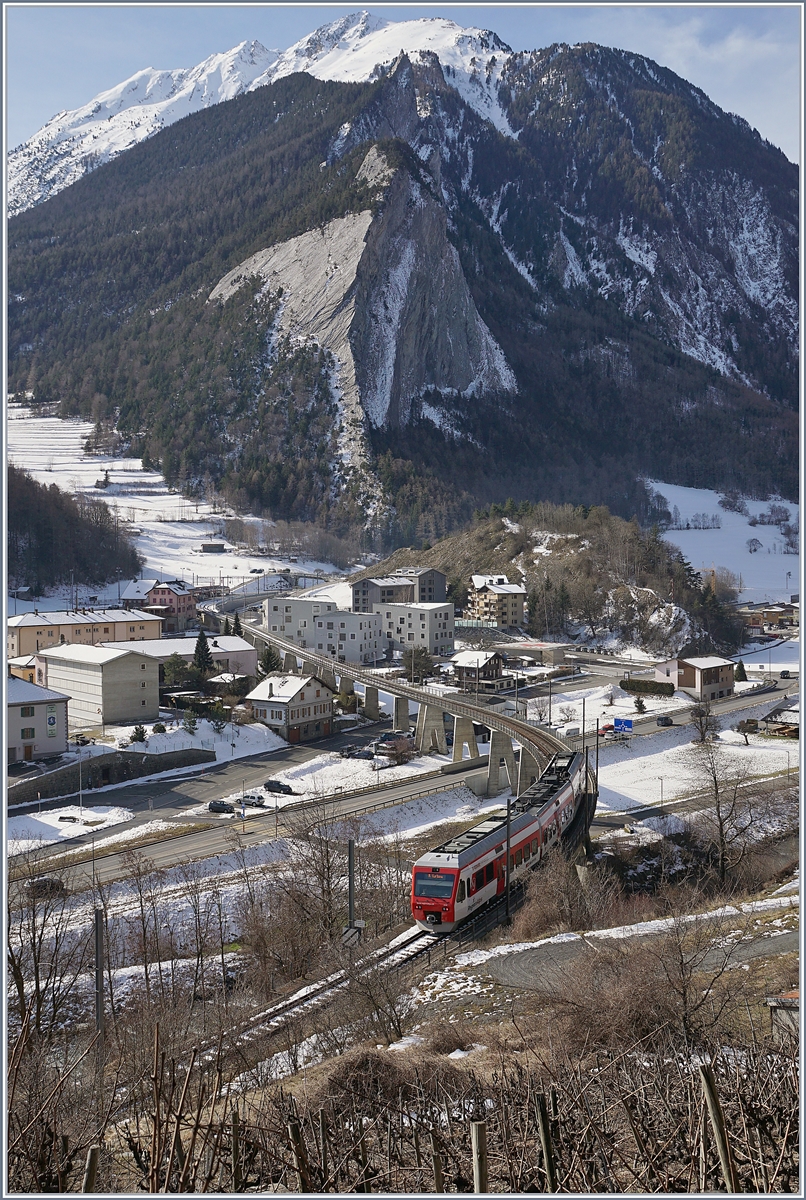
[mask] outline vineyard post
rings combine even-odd
[[[488,1190],[487,1134],[486,1121],[473,1121],[471,1125],[471,1139],[473,1159],[474,1192],[478,1194],[485,1194]]]

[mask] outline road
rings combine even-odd
[[[532,990],[551,990],[566,987],[568,983],[567,970],[583,959],[589,959],[591,972],[595,971],[595,956],[607,939],[600,938],[590,939],[580,936],[572,940],[546,944],[488,960],[484,967],[498,982],[510,987]],[[798,951],[801,945],[798,930],[788,930],[769,936],[758,936],[735,944],[731,961],[738,963]],[[711,963],[706,956],[702,969],[720,966],[718,949]],[[632,937],[658,937],[657,932],[643,931],[639,928]],[[618,948],[619,942],[613,942],[614,948]]]
[[[213,816],[200,821],[202,828],[154,842],[140,848],[140,852],[155,868],[168,868],[187,858],[200,859],[224,852],[231,848],[234,833],[238,834],[243,845],[252,846],[268,842],[293,830],[308,819],[315,820],[309,800],[299,809],[292,803],[276,810],[269,805],[265,809],[247,808],[244,822],[240,816]],[[66,845],[44,847],[38,856],[38,871],[59,871],[72,892],[90,886],[93,870],[98,881],[107,884],[126,875],[125,851],[93,855],[91,834],[85,834]],[[393,806],[414,798],[461,785],[467,777],[481,769],[477,762],[457,772],[425,779],[421,776],[413,776],[363,794],[342,797],[326,796],[328,818],[332,819]],[[188,785],[211,786],[208,781],[190,781],[180,785],[183,805],[200,802],[198,795],[188,794]],[[60,863],[73,862],[60,871]],[[260,778],[265,778],[267,769],[263,766]],[[81,855],[81,862],[75,862],[77,852]],[[133,827],[130,821],[126,826],[127,831]]]

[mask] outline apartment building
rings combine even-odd
[[[310,598],[293,599],[280,596],[267,599],[263,604],[264,620],[267,630],[293,641],[300,650],[309,649],[322,653],[330,654],[334,661],[357,664],[374,664],[384,656],[386,644],[382,636],[380,618],[374,613],[357,613],[338,608],[335,602]]]
[[[131,724],[157,721],[159,714],[158,662],[128,647],[128,642],[124,648],[75,644],[58,646],[40,651],[36,658],[38,668],[43,667],[47,685],[70,698],[69,721],[71,728],[88,728],[110,723]]]
[[[93,645],[108,641],[138,641],[161,637],[163,621],[160,616],[137,609],[128,610],[110,609],[25,613],[7,619],[7,658],[15,658],[34,654],[41,650],[65,644]]]
[[[255,718],[287,741],[295,743],[326,736],[331,733],[333,690],[314,676],[302,676],[273,672],[266,676],[246,698],[246,702]]]
[[[377,606],[392,603],[406,604],[413,603],[443,603],[446,598],[447,577],[443,572],[430,568],[399,568],[389,576],[362,580],[352,585],[352,608],[354,612],[373,612]]]
[[[524,607],[526,596],[526,590],[523,586],[510,583],[506,575],[474,575],[471,579],[465,616],[471,619],[477,619],[493,623],[498,628],[503,629],[522,626],[524,622]]]
[[[207,642],[212,658],[218,669],[224,672],[255,676],[257,672],[258,651],[249,641],[237,635],[208,635]],[[193,661],[195,653],[196,639],[179,637],[157,639],[138,643],[137,651],[156,661],[161,669],[169,658],[177,654],[189,663]],[[104,644],[113,649],[125,649],[127,644],[123,642],[110,642]]]
[[[431,654],[446,656],[454,654],[454,608],[449,602],[431,603],[418,603],[377,605],[375,611],[382,621],[382,633],[387,649],[391,646],[393,651],[401,651],[417,646],[425,647]]]

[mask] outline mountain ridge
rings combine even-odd
[[[558,47],[511,59],[498,98],[521,136],[504,134],[464,100],[436,53],[400,54],[370,83],[335,83],[295,74],[184,118],[10,223],[10,384],[111,421],[182,487],[200,489],[209,475],[240,503],[290,517],[352,523],[377,513],[385,539],[433,538],[482,502],[515,496],[610,503],[617,511],[650,511],[636,477],[676,475],[672,482],[794,494],[796,479],[796,171],[741,124],[700,100],[683,80],[600,47]],[[359,262],[375,238],[384,247],[363,285],[357,269],[339,296],[353,311],[341,350],[311,323],[288,320],[301,298],[255,273],[223,307],[207,301],[224,278],[250,262],[269,262],[296,238],[335,236],[338,221],[369,212],[353,252]],[[439,331],[474,310],[502,355],[499,377],[473,390],[471,339],[445,370]],[[381,238],[395,192],[368,175],[369,160],[400,181],[399,248]],[[347,415],[340,389],[348,351],[368,368],[357,406]],[[382,283],[385,267],[418,259],[433,264],[402,288]],[[434,289],[441,270],[452,298],[434,324]],[[382,403],[368,400],[372,384],[396,373]],[[350,472],[349,438],[362,445],[361,471]],[[373,323],[388,314],[395,333],[381,340]],[[303,450],[305,423],[318,439]]]

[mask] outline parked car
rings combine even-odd
[[[348,758],[353,757],[355,753],[359,750],[359,746],[356,744],[349,744],[341,749],[339,753],[342,758]]]
[[[599,736],[605,736],[609,733],[614,731],[614,727],[612,723],[607,723],[599,727]]]
[[[604,735],[606,740],[624,741],[628,740],[627,734],[621,731],[609,730]]]
[[[208,811],[216,813],[234,813],[234,806],[230,803],[220,799],[210,801],[208,805]]]
[[[791,679],[791,672],[786,669],[780,671],[780,679]]]
[[[265,806],[265,801],[264,797],[254,794],[245,794],[243,797],[243,802],[244,806],[261,807]]]
[[[290,785],[284,782],[273,779],[269,779],[263,785],[265,790],[269,792],[290,795],[295,794]]]
[[[28,893],[32,899],[42,899],[67,895],[67,889],[63,881],[59,878],[47,876],[40,876],[28,881]]]
[[[372,760],[375,756],[375,752],[371,749],[357,750],[351,757],[355,759],[368,760]]]
[[[674,725],[674,723],[671,717],[667,715],[658,715],[656,722],[657,726],[662,727],[670,727]]]

